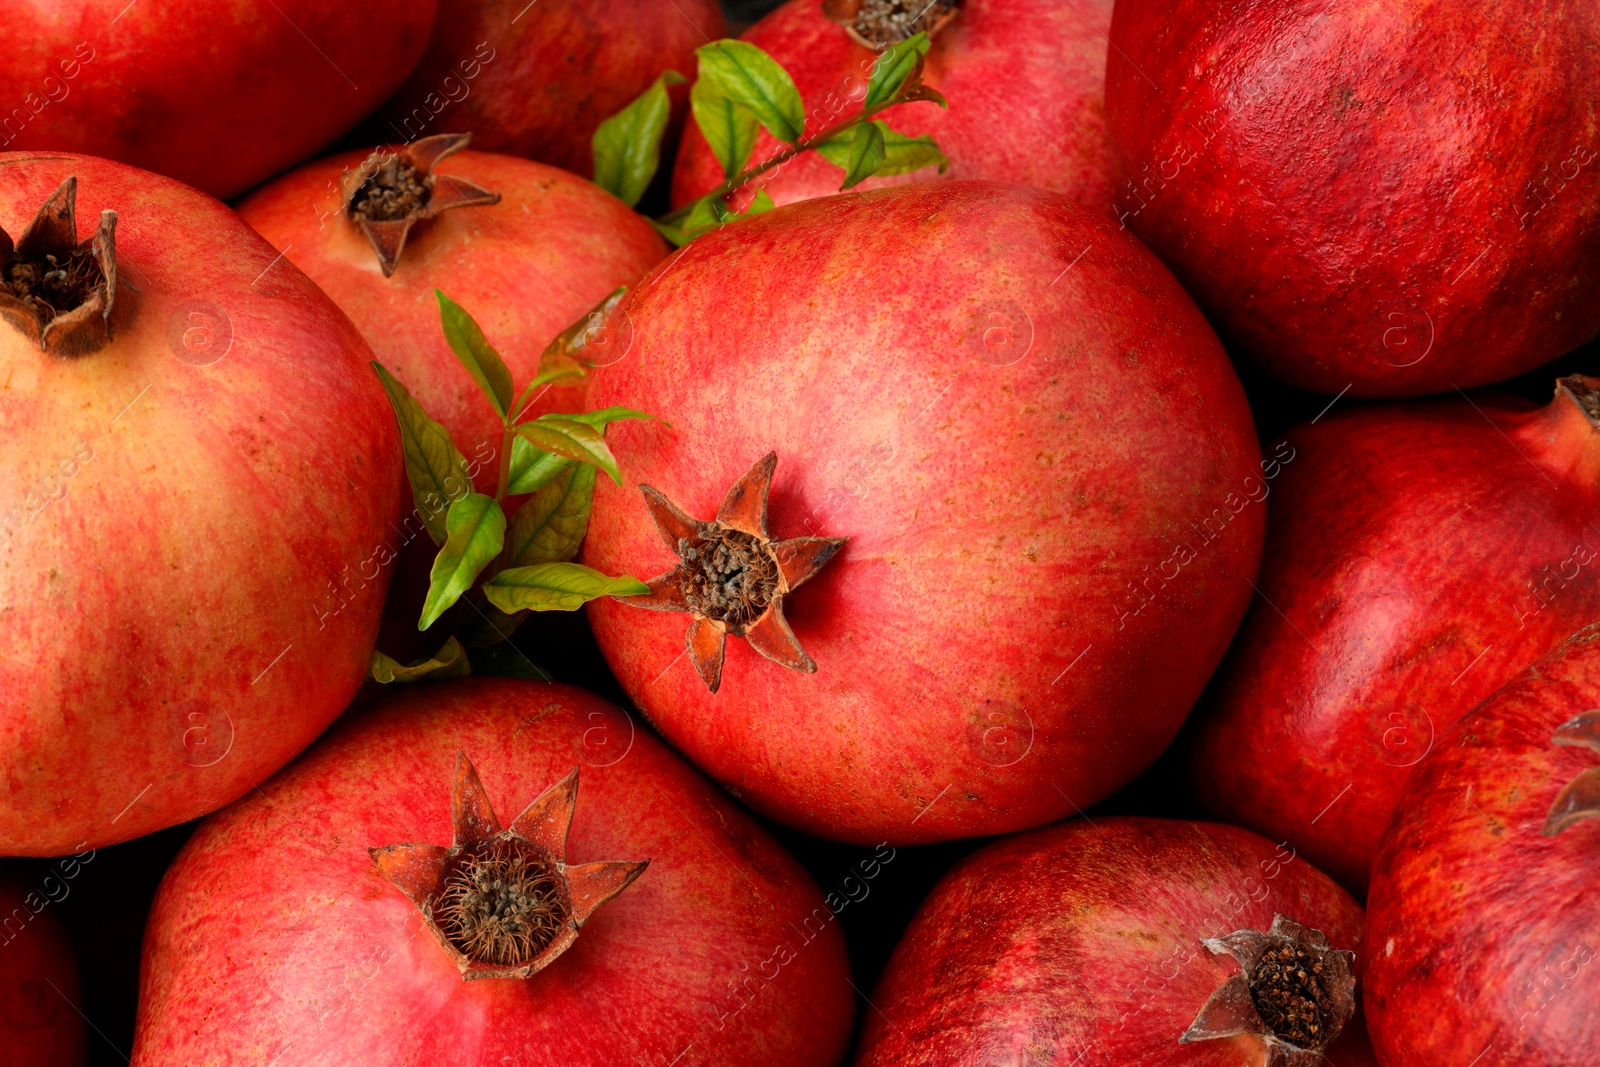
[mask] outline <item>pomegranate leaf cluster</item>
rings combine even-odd
[[[534,378],[517,394],[510,370],[469,313],[437,289],[443,333],[454,354],[479,386],[503,423],[500,475],[494,497],[474,491],[468,463],[447,432],[385,367],[373,361],[400,426],[407,474],[417,514],[438,548],[418,626],[426,631],[457,603],[468,603],[477,615],[430,657],[406,665],[377,652],[370,670],[372,680],[385,684],[471,675],[470,648],[481,672],[548,678],[546,673],[513,649],[492,647],[508,639],[529,611],[575,610],[596,597],[642,595],[649,587],[630,576],[612,577],[573,561],[586,535],[597,471],[620,483],[618,464],[605,439],[605,427],[614,421],[651,417],[624,407],[520,420],[529,405],[548,385],[586,375],[582,352],[625,292],[621,288],[547,345]],[[526,498],[508,520],[505,508],[508,497]]]
[[[697,49],[698,75],[690,90],[691,111],[700,130],[723,169],[725,182],[698,199],[652,223],[665,238],[680,246],[713,228],[770,210],[775,204],[759,186],[743,212],[731,208],[729,196],[802,153],[813,150],[844,171],[841,192],[871,177],[905,174],[936,164],[942,173],[950,162],[930,136],[911,137],[895,131],[875,115],[898,104],[922,99],[947,107],[943,95],[921,83],[930,39],[921,32],[884,50],[874,62],[858,112],[838,122],[819,121],[820,129],[806,137],[806,107],[791,75],[765,51],[743,40],[719,40]],[[638,202],[659,169],[660,145],[671,112],[667,87],[687,80],[669,69],[627,107],[602,123],[593,138],[595,182],[632,206]],[[770,158],[752,165],[749,161],[761,127],[786,146]]]

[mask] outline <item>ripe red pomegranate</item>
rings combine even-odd
[[[871,1001],[877,1010],[867,1016],[856,1067],[986,1067],[998,1063],[1056,1063],[1098,1067],[1232,1067],[1236,1065],[1373,1067],[1354,996],[1364,922],[1363,910],[1348,894],[1288,848],[1229,825],[1115,817],[1093,823],[1079,820],[1003,839],[964,860],[933,889],[895,951]]]
[[[1470,4],[1417,0],[1371,5],[1339,0],[1277,0],[1220,7],[1209,0],[1120,0],[1112,25],[1105,100],[1115,182],[1115,214],[1172,268],[1229,341],[1278,379],[1302,388],[1361,396],[1408,396],[1497,382],[1540,365],[1600,333],[1600,127],[1589,103],[1600,93],[1600,9],[1587,0]]]
[[[1265,488],[1249,411],[1234,373],[1202,317],[1157,261],[1104,218],[1059,195],[1021,186],[961,182],[913,185],[794,204],[702,237],[657,268],[613,315],[612,326],[632,347],[590,377],[590,406],[639,406],[665,421],[612,426],[631,477],[654,488],[599,486],[585,554],[604,573],[657,574],[654,596],[590,604],[597,640],[623,687],[676,747],[763,812],[814,834],[858,842],[920,842],[1007,831],[1057,819],[1116,790],[1166,746],[1220,657],[1245,607],[1258,560]]]
[[[808,136],[859,111],[877,52],[867,44],[887,46],[924,29],[934,34],[923,81],[947,97],[948,110],[920,102],[890,108],[880,116],[895,130],[912,137],[931,135],[952,163],[943,174],[931,166],[906,175],[869,179],[860,188],[946,179],[979,179],[1023,182],[1069,195],[1097,212],[1110,210],[1111,189],[1103,90],[1112,0],[1082,0],[1068,5],[1049,0],[868,0],[830,5],[818,0],[789,0],[747,31],[742,38],[768,52],[791,73],[806,105]],[[807,153],[748,186],[730,202],[742,210],[761,187],[779,204],[837,193],[843,172],[816,153]],[[681,207],[721,184],[725,174],[697,126],[688,123],[673,178],[672,203]],[[750,158],[759,161],[775,155],[784,146],[763,128]]]
[[[405,141],[436,133],[473,131],[482,149],[531,157],[588,177],[592,172],[592,136],[601,122],[627,105],[667,68],[693,73],[695,48],[726,34],[724,16],[716,0],[541,0],[440,0],[438,17],[424,55],[407,81],[369,125],[375,139]]]
[[[1285,473],[1272,504],[1258,602],[1253,605],[1208,701],[1196,715],[1191,765],[1206,807],[1227,819],[1289,841],[1348,887],[1360,892],[1406,779],[1454,720],[1600,610],[1600,430],[1600,378],[1563,378],[1549,406],[1487,396],[1369,407],[1331,414],[1287,434]]]
[[[1594,980],[1600,957],[1600,745],[1600,626],[1580,631],[1457,723],[1411,778],[1383,844],[1371,887],[1369,983],[1365,996],[1373,1041],[1386,1066],[1417,1067],[1473,1062],[1476,1067],[1576,1067],[1600,1061],[1600,984]]]
[[[12,1067],[74,1067],[86,1063],[86,1029],[79,1011],[81,1003],[77,966],[66,935],[50,909],[51,894],[62,892],[49,884],[65,885],[54,871],[37,886],[0,876],[0,1044],[5,1050],[5,1062]],[[71,856],[61,863],[77,863]]]
[[[832,1065],[849,1039],[854,1002],[845,950],[833,915],[806,874],[768,834],[618,708],[571,687],[498,679],[473,679],[418,687],[354,713],[310,753],[250,797],[205,822],[167,873],[147,929],[135,1052],[136,1067],[261,1064],[450,1067],[497,1063],[558,1067],[628,1063]]]
[[[12,461],[0,465],[0,807],[0,854],[54,855],[124,840],[216,810],[283,765],[333,720],[359,687],[370,659],[388,574],[377,554],[398,504],[402,460],[393,415],[366,362],[372,354],[352,324],[317,288],[219,202],[173,181],[109,161],[59,154],[0,156],[0,319],[0,427]],[[92,239],[78,240],[74,208],[100,225]]]
[[[300,160],[348,129],[401,84],[423,51],[439,0],[377,0],[355,5],[306,0],[241,0],[222,6],[205,3],[128,3],[123,0],[65,0],[47,5],[9,5],[0,26],[0,79],[8,88],[0,123],[0,148],[66,150],[116,159],[174,177],[221,198],[237,194]]]

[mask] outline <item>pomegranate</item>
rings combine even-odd
[[[1600,985],[1594,980],[1600,934],[1600,751],[1600,628],[1591,625],[1573,636],[1458,722],[1411,777],[1383,842],[1371,888],[1369,983],[1365,995],[1373,1042],[1386,1065],[1417,1067],[1474,1062],[1475,1067],[1575,1067],[1600,1061]]]
[[[393,150],[345,154],[309,164],[263,188],[240,205],[240,213],[351,316],[383,364],[446,429],[468,461],[478,491],[494,494],[503,432],[502,421],[451,349],[440,326],[440,289],[469,310],[493,340],[518,382],[533,378],[547,343],[613,290],[633,283],[665,255],[666,246],[644,219],[586,181],[540,163],[464,149],[470,135],[445,133]],[[440,638],[418,633],[417,623],[435,550],[420,523],[407,516],[392,541],[401,556],[379,647],[406,660],[437,649]],[[556,383],[541,390],[524,415],[583,410],[583,386]]]
[[[76,1067],[86,1063],[86,1030],[80,1010],[81,1000],[77,967],[65,934],[50,909],[53,893],[61,892],[62,879],[53,871],[36,887],[0,876],[0,999],[0,1038],[10,1067]],[[63,865],[78,865],[75,856],[58,861]]]
[[[591,138],[599,124],[642,92],[665,70],[693,71],[693,49],[725,34],[724,14],[715,0],[545,0],[440,0],[440,11],[424,56],[409,79],[368,126],[375,139],[407,141],[438,132],[474,131],[484,149],[538,159],[585,176],[592,174]]]
[[[1107,32],[1111,21],[1112,0],[1083,0],[1068,5],[1045,0],[858,0],[854,1],[789,0],[750,29],[742,38],[766,51],[790,72],[809,110],[808,136],[859,110],[878,50],[923,30],[933,35],[923,80],[948,98],[949,110],[918,104],[897,105],[882,114],[892,128],[911,137],[930,136],[950,159],[949,167],[867,180],[862,188],[946,178],[1014,180],[1067,194],[1097,211],[1110,210],[1111,186],[1103,100]],[[834,193],[841,188],[841,168],[810,152],[749,184],[730,201],[742,210],[762,188],[778,205]],[[722,183],[725,174],[697,125],[688,124],[671,186],[673,206],[684,206]],[[785,145],[763,129],[750,159],[758,161],[775,155]]]
[[[67,0],[49,4],[9,5],[0,29],[0,81],[8,87],[0,118],[0,148],[65,150],[107,157],[163,173],[223,198],[237,194],[302,159],[346,130],[402,84],[422,54],[439,0],[377,0],[359,5],[329,4],[314,0],[240,0],[222,7],[204,2],[139,4],[116,0]]]
[[[325,296],[223,205],[176,182],[110,161],[59,154],[0,154],[0,293],[1,431],[13,461],[0,466],[0,615],[0,855],[55,855],[136,837],[221,807],[282,766],[334,719],[356,691],[369,663],[388,574],[380,550],[398,505],[402,461],[395,423],[358,331]],[[79,207],[99,228],[80,244],[75,217]]]
[[[1360,396],[1408,396],[1496,382],[1534,368],[1595,336],[1600,326],[1600,129],[1589,103],[1600,91],[1600,9],[1586,0],[1464,5],[1424,0],[1368,5],[1339,0],[1272,0],[1220,8],[1209,0],[1120,0],[1113,20],[1105,91],[1118,216],[1169,265],[1234,347],[1280,380],[1301,388]]]
[[[1600,585],[1595,576],[1600,540],[1600,379],[1569,377],[1559,381],[1553,402],[1542,408],[1511,398],[1467,397],[1339,411],[1292,430],[1281,445],[1286,469],[1272,507],[1259,592],[1203,711],[1196,714],[1190,764],[1205,806],[1222,817],[1289,841],[1345,885],[1360,893],[1407,777],[1454,720],[1600,610]]]
[[[438,1067],[508,1062],[566,1067],[628,1063],[827,1065],[837,1062],[849,1036],[854,1003],[842,938],[815,885],[770,836],[618,708],[572,687],[502,679],[467,679],[411,689],[354,713],[312,751],[252,796],[203,823],[167,874],[147,928],[134,1064],[424,1065]]]
[[[1354,994],[1364,922],[1362,908],[1343,890],[1285,846],[1231,826],[1141,818],[1112,818],[1094,822],[1079,820],[1000,840],[964,860],[935,887],[897,947],[871,1001],[878,1011],[866,1016],[857,1067],[982,1067],[1003,1062],[1157,1067],[1256,1064],[1272,1067],[1373,1067]]]
[[[1219,659],[1244,609],[1258,560],[1265,489],[1249,412],[1234,372],[1202,317],[1156,261],[1106,219],[1057,194],[1020,186],[965,182],[914,185],[793,204],[701,237],[658,268],[612,314],[611,327],[630,347],[590,377],[590,405],[642,407],[664,420],[613,425],[616,448],[646,492],[599,483],[584,558],[606,574],[656,575],[652,596],[592,602],[594,634],[623,687],[677,748],[764,813],[813,834],[856,842],[923,842],[1012,830],[1054,820],[1119,788],[1166,746]]]

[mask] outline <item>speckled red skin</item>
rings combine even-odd
[[[77,1009],[82,1006],[77,967],[65,933],[53,913],[47,890],[59,894],[62,881],[52,873],[50,887],[32,885],[0,876],[0,982],[0,1044],[9,1067],[79,1067],[86,1062],[86,1027]]]
[[[1268,930],[1277,913],[1324,932],[1335,948],[1356,950],[1359,974],[1364,914],[1347,893],[1289,849],[1229,825],[1114,817],[1090,823],[1078,820],[998,841],[960,863],[934,888],[896,949],[871,999],[877,1010],[866,1017],[856,1067],[986,1067],[998,1063],[1057,1063],[1096,1067],[1233,1067],[1258,1061],[1259,1040],[1239,1038],[1180,1044],[1179,1040],[1211,993],[1239,968],[1231,958],[1211,954],[1199,941],[1244,929]],[[1326,1055],[1332,1067],[1371,1067],[1374,1063],[1358,1014]]]
[[[449,1067],[509,1062],[532,1067],[608,1067],[621,1063],[829,1067],[843,1054],[855,1006],[843,940],[816,887],[793,859],[734,804],[616,707],[572,687],[496,679],[474,679],[419,687],[357,712],[302,759],[249,798],[203,823],[166,875],[147,928],[134,1063],[141,1067],[278,1064],[282,1067]],[[532,978],[464,981],[412,903],[377,870],[367,848],[400,842],[450,842],[450,796],[456,753],[464,751],[474,763],[503,822],[578,765],[580,780],[567,860],[650,859],[637,881],[593,914],[570,949]],[[742,1002],[734,989],[757,974]],[[791,947],[785,964],[773,960],[782,945]]]
[[[1518,400],[1481,396],[1336,412],[1286,435],[1294,454],[1269,505],[1267,545],[1259,585],[1263,599],[1253,604],[1212,692],[1190,723],[1196,740],[1189,762],[1206,808],[1219,816],[1289,842],[1354,891],[1362,892],[1383,832],[1411,769],[1449,725],[1502,683],[1600,611],[1600,438],[1571,401],[1561,397],[1542,410]]]
[[[1332,394],[1349,386],[1354,396],[1409,396],[1495,382],[1532,369],[1600,332],[1600,131],[1589,103],[1600,93],[1600,9],[1587,0],[1468,4],[1439,0],[1362,4],[1346,0],[1281,0],[1239,5],[1159,0],[1122,0],[1116,7],[1107,75],[1107,114],[1119,217],[1168,264],[1239,354],[1247,354],[1282,382]]]
[[[1376,864],[1370,896],[1368,987],[1365,998],[1373,1042],[1386,1067],[1424,1067],[1476,1061],[1476,1067],[1585,1067],[1600,1060],[1600,987],[1594,979],[1600,947],[1600,820],[1581,820],[1553,838],[1540,835],[1552,802],[1566,783],[1595,764],[1591,749],[1553,745],[1550,738],[1559,725],[1600,703],[1600,627],[1589,625],[1460,720],[1410,779]]]
[[[1246,604],[1258,561],[1263,509],[1246,502],[1204,543],[1194,527],[1261,474],[1250,414],[1231,366],[1191,301],[1145,249],[1067,197],[1021,186],[968,182],[917,184],[794,204],[699,239],[668,260],[631,295],[617,324],[633,336],[628,355],[591,375],[589,404],[641,406],[665,421],[615,424],[610,432],[627,484],[599,486],[584,558],[607,573],[658,575],[674,564],[634,483],[650,483],[694,517],[711,518],[729,487],[770,449],[779,456],[769,506],[772,536],[849,537],[838,557],[782,605],[798,639],[820,667],[816,674],[795,673],[730,638],[719,693],[709,694],[684,652],[689,615],[645,611],[614,600],[588,605],[599,646],[632,699],[682,752],[761,811],[813,834],[858,842],[920,842],[1016,830],[1055,820],[1117,789],[1166,746],[1220,657]],[[1151,575],[1187,541],[1198,552],[1163,585]],[[994,350],[1002,326],[986,316],[1004,307],[1016,325],[1010,346]],[[1142,607],[1131,586],[1150,578],[1154,593]],[[1015,354],[1031,320],[1032,349]]]
[[[402,464],[398,434],[363,338],[335,304],[222,204],[175,182],[109,161],[62,155],[0,154],[0,226],[17,236],[64,178],[77,175],[79,236],[90,234],[101,209],[115,209],[120,286],[108,347],[76,359],[49,356],[11,326],[0,328],[0,429],[9,457],[0,472],[0,854],[57,855],[137,837],[222,807],[285,764],[335,718],[360,685],[370,659],[389,571],[374,561],[398,506]]]
[[[942,176],[935,166],[903,176],[870,179],[859,188],[940,180],[971,179],[1023,182],[1066,194],[1097,211],[1110,211],[1111,185],[1103,90],[1112,0],[967,0],[960,14],[937,35],[926,60],[925,82],[947,96],[948,110],[926,101],[900,105],[879,115],[894,129],[910,136],[931,135],[952,163]],[[807,137],[859,111],[876,54],[851,40],[843,28],[822,16],[820,0],[791,0],[758,22],[741,38],[766,50],[791,73],[806,105]],[[732,202],[741,208],[763,187],[778,205],[838,192],[844,172],[815,153],[807,153],[745,188]],[[723,182],[724,173],[696,125],[688,122],[673,177],[672,204],[680,207]],[[785,146],[762,129],[751,157],[753,163],[773,157]]]
[[[0,149],[68,150],[112,158],[173,177],[220,197],[235,195],[302,159],[349,128],[399,86],[420,57],[435,16],[437,0],[372,0],[358,4],[332,4],[317,0],[206,0],[202,3],[129,3],[125,0],[65,0],[57,3],[9,5],[0,26],[0,83],[7,87],[0,120]]]
[[[585,176],[592,175],[592,135],[601,122],[629,104],[667,68],[693,75],[695,48],[726,35],[724,16],[716,0],[541,0],[443,0],[427,50],[409,79],[367,127],[376,139],[408,140],[445,131],[473,131],[477,148],[539,159]],[[687,91],[673,90],[680,114],[686,110]]]
[[[380,360],[446,428],[473,468],[478,492],[495,493],[503,428],[487,398],[450,349],[441,329],[436,289],[443,291],[473,315],[509,366],[519,389],[535,375],[545,345],[619,286],[632,285],[665,255],[668,247],[642,217],[592,184],[557,168],[509,156],[466,150],[446,159],[436,170],[441,182],[456,174],[503,196],[497,205],[457,208],[413,227],[394,275],[385,279],[370,242],[342,215],[339,179],[344,170],[358,165],[368,153],[357,151],[313,162],[259,190],[240,205],[240,214],[322,288],[356,323]],[[399,523],[405,540],[379,647],[404,662],[433,652],[443,638],[416,629],[436,548],[416,521]],[[582,386],[550,386],[526,409],[527,417],[549,412],[584,410]],[[407,490],[401,508],[409,515],[414,505]]]

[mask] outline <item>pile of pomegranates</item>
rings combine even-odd
[[[1587,2],[1008,0],[231,0],[57,0],[0,13],[0,623],[0,1061],[30,1067],[750,1067],[1596,1067],[1600,1056],[1600,9]]]

